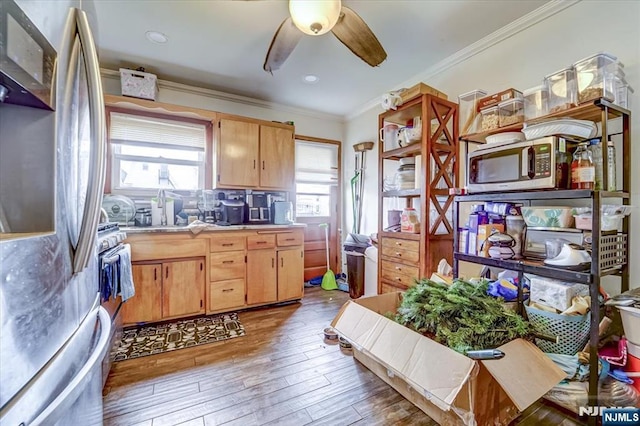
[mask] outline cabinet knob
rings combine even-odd
[[[230,247],[234,245],[233,243],[223,243],[222,246],[225,247]]]
[[[169,268],[167,265],[166,270],[166,276],[164,277],[168,278],[169,274]]]
[[[400,257],[403,255],[399,252],[396,252],[396,256]]]
[[[229,288],[227,289],[222,289],[222,291],[223,293],[235,291],[234,290],[233,288]]]
[[[396,242],[394,243],[398,246],[402,246],[402,243],[400,242]]]
[[[221,263],[225,264],[232,264],[235,262],[232,260],[226,260]]]

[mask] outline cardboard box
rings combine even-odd
[[[489,257],[488,253],[489,247],[489,243],[485,244],[486,239],[495,231],[498,232],[504,232],[505,224],[484,224],[478,226],[476,246],[476,255],[484,257]]]
[[[349,301],[344,305],[331,324],[340,334],[352,343],[355,358],[441,425],[506,425],[563,379],[566,375],[550,359],[531,343],[518,339],[500,347],[506,356],[499,360],[475,361],[385,317],[384,313],[396,311],[402,300],[402,292],[395,292]]]
[[[448,96],[434,88],[423,83],[419,83],[406,90],[402,91],[400,95],[403,104],[404,103],[420,95],[425,94],[430,94],[438,97],[444,99],[448,99]]]
[[[478,111],[498,104],[503,101],[517,98],[522,100],[523,96],[521,91],[511,88],[482,98],[478,102]]]

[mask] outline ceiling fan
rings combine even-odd
[[[276,31],[266,56],[263,68],[270,73],[280,68],[293,51],[304,34],[315,36],[324,34],[330,31],[348,48],[357,56],[368,64],[373,67],[377,66],[385,60],[387,55],[381,44],[371,30],[358,14],[351,9],[341,4],[341,0],[289,0],[289,6],[290,16],[285,19]]]

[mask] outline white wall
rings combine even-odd
[[[426,83],[448,94],[450,99],[455,101],[459,94],[478,88],[494,93],[505,88],[514,87],[522,90],[539,84],[544,76],[591,54],[604,51],[614,54],[624,63],[628,82],[637,90],[631,99],[632,119],[631,155],[632,159],[632,204],[636,206],[631,218],[631,232],[633,239],[630,253],[631,267],[631,287],[640,287],[640,192],[640,28],[640,1],[582,1],[510,37],[427,79]],[[367,160],[367,176],[363,224],[362,233],[377,232],[377,147]],[[379,106],[363,113],[347,122],[345,132],[345,147],[363,140],[377,140],[378,114],[383,111]],[[352,174],[353,168],[353,150],[344,149],[345,183]],[[345,228],[351,227],[350,200],[345,203]],[[397,88],[390,85],[389,90]]]
[[[341,117],[325,114],[307,111],[231,95],[227,95],[209,90],[168,82],[159,81],[159,87],[157,101],[171,104],[180,105],[272,121],[294,121],[296,134],[341,141],[343,137],[343,121]],[[121,95],[119,74],[103,70],[103,89],[106,94]]]

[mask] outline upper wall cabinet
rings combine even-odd
[[[263,124],[259,121],[253,121],[236,118],[222,117],[219,122],[219,131],[216,150],[216,163],[217,167],[216,186],[228,188],[239,187],[292,190],[294,182],[294,167],[295,153],[294,132],[292,126],[277,124]]]

